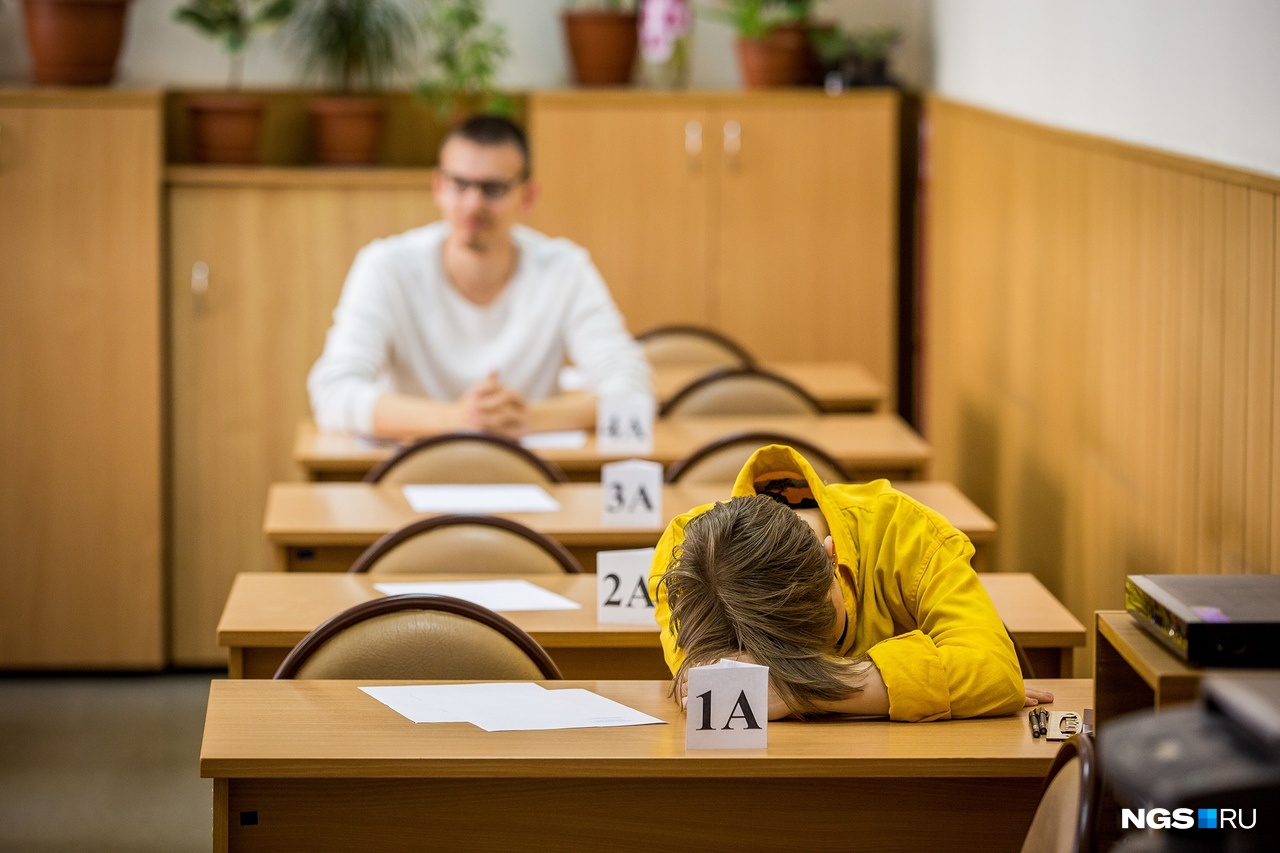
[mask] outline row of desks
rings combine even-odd
[[[352,606],[383,596],[373,585],[380,582],[475,580],[477,575],[393,575],[292,573],[243,573],[237,576],[217,629],[217,643],[229,650],[229,673],[232,678],[270,678],[289,650],[320,624]],[[503,614],[547,649],[567,679],[669,679],[670,673],[664,662],[656,624],[644,626],[601,624],[597,621],[597,576],[587,575],[532,575],[525,579],[576,602],[581,609],[556,611],[518,611]],[[1031,574],[984,574],[979,577],[1010,632],[1026,650],[1038,676],[1071,675],[1073,649],[1085,644],[1085,627]],[[512,576],[485,575],[486,580]]]
[[[385,534],[425,516],[412,510],[400,487],[353,483],[281,483],[270,486],[263,531],[277,554],[277,568],[289,571],[346,571],[363,550]],[[565,545],[582,562],[586,571],[594,571],[596,551],[654,546],[669,520],[695,507],[728,498],[727,486],[665,486],[662,494],[663,526],[646,528],[606,526],[602,519],[602,488],[597,482],[548,485],[547,490],[561,505],[555,512],[515,513],[505,515]],[[943,482],[899,482],[896,487],[944,516],[979,547],[993,539],[997,525],[952,484]]]
[[[667,467],[713,441],[739,432],[771,432],[800,437],[826,450],[844,466],[855,480],[917,478],[925,474],[932,455],[931,447],[896,414],[856,414],[737,416],[658,419],[654,426],[654,449],[644,456]],[[395,443],[369,440],[358,436],[319,432],[311,422],[303,422],[298,429],[293,457],[312,480],[357,480],[399,448]],[[598,480],[601,464],[632,456],[602,453],[597,449],[594,436],[589,435],[584,446],[577,448],[549,448],[535,450],[538,455],[562,468],[572,480]]]

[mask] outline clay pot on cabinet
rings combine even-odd
[[[609,86],[628,85],[631,81],[638,50],[638,14],[632,13],[586,10],[565,10],[562,18],[570,55],[574,81],[580,86]]]
[[[100,85],[112,82],[121,48],[128,0],[23,0],[24,20],[28,47],[32,60],[31,76],[33,83],[47,85]]]
[[[231,94],[194,95],[186,101],[195,159],[203,163],[253,165],[259,162],[259,141],[265,105],[258,99],[250,96]]]
[[[751,89],[798,85],[807,82],[806,77],[812,74],[813,56],[808,44],[806,24],[784,24],[776,27],[763,37],[759,38],[738,37],[737,50],[740,68],[745,86]]]
[[[312,98],[307,106],[311,123],[316,163],[326,165],[368,165],[376,163],[379,158],[386,103],[381,98],[369,96],[334,96]]]

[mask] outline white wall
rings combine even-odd
[[[215,45],[170,19],[180,0],[133,0],[118,77],[123,85],[185,86],[222,86],[227,76],[227,62]],[[564,0],[488,0],[491,16],[507,28],[514,55],[503,69],[501,83],[514,89],[564,86],[569,77],[558,15]],[[918,84],[927,79],[927,0],[824,0],[818,4],[819,16],[851,26],[896,25],[905,31],[896,67],[905,80]],[[729,27],[700,15],[694,26],[695,53],[691,71],[691,85],[696,88],[735,88],[739,83]],[[296,69],[277,33],[254,42],[246,57],[245,80],[248,86],[282,87],[298,84]],[[20,4],[15,0],[0,0],[0,82],[25,80],[29,61],[21,29]],[[695,0],[695,7],[703,5],[703,0]]]
[[[1078,130],[1280,175],[1280,3],[1275,0],[938,0],[933,7],[933,88],[948,97],[1060,127]]]

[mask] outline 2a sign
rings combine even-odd
[[[597,620],[602,623],[655,625],[654,604],[649,591],[648,579],[655,548],[606,551],[597,553]]]

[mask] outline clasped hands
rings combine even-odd
[[[503,385],[498,378],[497,371],[492,371],[484,379],[471,386],[460,399],[461,416],[465,425],[474,429],[493,433],[510,438],[518,438],[528,432],[530,415],[528,403],[519,392]]]

